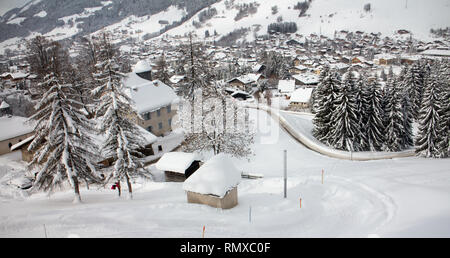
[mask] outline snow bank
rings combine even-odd
[[[220,154],[215,156],[209,160],[184,182],[183,186],[183,190],[208,195],[208,194],[218,196],[221,198],[225,196],[227,192],[239,184],[241,179],[241,175],[230,159],[228,159],[224,154]]]

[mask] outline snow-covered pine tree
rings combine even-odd
[[[401,72],[397,80],[399,88],[401,95],[401,101],[403,116],[403,126],[404,126],[402,138],[402,145],[405,149],[414,146],[414,142],[412,128],[412,124],[414,119],[413,112],[413,104],[411,100],[410,94],[410,90],[408,88],[407,82],[406,78],[408,73],[408,68],[404,67]]]
[[[94,158],[98,156],[94,154],[95,147],[89,135],[92,130],[92,125],[86,118],[84,113],[78,109],[83,105],[73,98],[77,95],[72,84],[65,84],[61,76],[54,73],[49,73],[40,86],[44,89],[48,89],[43,95],[36,107],[37,112],[29,119],[36,122],[35,133],[35,137],[27,150],[35,152],[34,157],[29,166],[37,169],[37,173],[33,188],[35,188],[51,191],[57,186],[62,185],[65,181],[69,182],[75,193],[75,197],[74,202],[79,202],[81,199],[79,188],[80,181],[91,182],[101,182],[100,177],[96,174]]]
[[[414,120],[411,101],[409,98],[409,94],[405,91],[404,90],[401,97],[401,101],[403,116],[403,129],[402,144],[404,147],[406,149],[410,147],[414,146],[414,138],[412,125]]]
[[[362,128],[362,132],[365,133],[367,142],[368,150],[373,151],[381,151],[385,140],[384,132],[385,128],[383,121],[384,114],[382,101],[383,97],[380,84],[375,80],[368,83],[364,88],[363,95],[365,100],[366,110],[365,124]]]
[[[311,98],[311,112],[314,114],[316,114],[316,109],[317,111],[318,107],[320,101],[322,88],[323,88],[323,84],[324,78],[326,78],[330,73],[330,69],[329,65],[325,65],[321,72],[319,76],[319,83],[315,89],[313,90]]]
[[[331,114],[333,113],[335,101],[335,96],[341,83],[339,74],[335,71],[331,71],[328,75],[324,77],[321,83],[321,88],[317,92],[318,104],[316,110],[316,114],[313,120],[314,127],[313,132],[314,137],[320,141],[326,144],[330,144],[328,137],[331,132],[333,125],[331,119]]]
[[[141,145],[144,141],[138,126],[133,121],[137,114],[132,105],[132,101],[129,96],[125,93],[125,88],[123,84],[123,78],[126,76],[120,72],[119,69],[117,52],[112,45],[108,36],[104,33],[100,40],[98,54],[97,73],[93,75],[97,81],[99,86],[92,91],[93,96],[98,98],[95,109],[96,118],[100,118],[99,130],[99,134],[105,136],[105,140],[101,148],[103,156],[114,160],[114,171],[106,178],[107,182],[113,178],[116,181],[126,180],[129,193],[129,198],[132,198],[132,189],[131,178],[142,173],[142,169],[143,165],[141,159],[143,155],[139,150],[145,148]]]
[[[404,149],[403,141],[404,133],[404,116],[402,104],[402,96],[401,91],[399,88],[397,80],[395,79],[390,79],[386,85],[386,91],[385,98],[386,96],[385,117],[385,134],[386,138],[384,149],[387,151],[395,152],[400,151]]]
[[[440,151],[439,146],[441,139],[442,128],[441,127],[441,117],[438,111],[442,110],[442,96],[440,90],[440,76],[434,71],[427,79],[421,108],[419,114],[419,130],[416,142],[417,147],[416,152],[419,155],[425,157],[431,157],[436,158],[442,155]]]
[[[403,82],[405,89],[409,95],[409,99],[411,103],[412,113],[413,111],[413,116],[416,120],[418,117],[418,113],[420,109],[421,102],[423,94],[424,84],[424,72],[420,69],[424,62],[418,62],[407,68],[403,78]]]
[[[169,85],[170,83],[170,77],[168,69],[168,64],[167,64],[164,51],[156,63],[157,69],[154,75],[155,77],[155,79],[159,79],[162,82]]]
[[[442,60],[440,72],[441,76],[441,96],[442,104],[439,112],[441,120],[440,127],[441,127],[440,140],[438,148],[439,148],[439,158],[446,158],[450,157],[450,62],[447,60]]]
[[[359,129],[359,133],[355,140],[357,140],[359,144],[359,151],[365,151],[369,149],[369,146],[366,133],[363,129],[367,124],[367,119],[369,115],[368,112],[368,101],[366,95],[368,81],[367,80],[367,74],[361,73],[354,84],[354,89],[353,89],[356,108],[356,112],[358,123]]]
[[[335,96],[334,107],[331,113],[331,124],[333,125],[328,136],[327,137],[330,144],[336,149],[350,151],[360,151],[361,149],[359,140],[360,132],[360,124],[358,116],[357,104],[355,97],[355,78],[352,71],[350,70],[343,76],[344,78],[341,86],[338,87],[338,90]]]

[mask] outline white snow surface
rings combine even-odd
[[[99,31],[93,33],[94,35],[102,32],[103,31],[118,31],[125,30],[129,32],[129,34],[125,36],[136,38],[143,36],[148,33],[153,33],[158,32],[168,24],[161,24],[160,21],[164,20],[171,24],[174,22],[180,21],[186,14],[186,11],[183,9],[179,9],[176,7],[172,6],[167,9],[161,12],[152,15],[148,15],[139,17],[132,15],[126,18],[119,22],[106,27]]]
[[[44,237],[43,224],[46,228],[48,237],[67,237],[75,235],[81,237],[161,237],[200,238],[205,225],[205,238],[221,237],[232,238],[261,237],[354,237],[363,238],[375,236],[384,237],[450,237],[450,159],[427,159],[416,157],[370,161],[354,161],[331,158],[314,152],[300,144],[286,132],[278,127],[277,122],[263,110],[250,110],[250,117],[258,127],[254,146],[254,155],[247,160],[232,159],[233,163],[240,172],[263,174],[264,178],[256,180],[242,180],[239,185],[239,204],[233,209],[223,210],[203,205],[187,204],[185,191],[180,183],[156,182],[135,179],[133,183],[133,200],[118,198],[110,186],[100,187],[90,185],[90,191],[84,186],[80,187],[82,203],[73,205],[73,189],[62,190],[49,196],[45,193],[35,193],[31,195],[8,184],[9,180],[23,175],[26,163],[0,156],[0,237]],[[283,150],[287,150],[288,195],[283,199]],[[248,221],[249,205],[252,209],[252,222]],[[320,180],[324,170],[324,185]],[[269,131],[267,124],[275,124]],[[162,173],[153,169],[153,174]],[[302,209],[298,206],[301,197]],[[127,193],[125,184],[122,192]]]
[[[39,17],[41,17],[42,18],[47,16],[47,12],[44,10],[42,10],[42,11],[34,15],[34,16]]]
[[[201,194],[219,196],[217,197],[223,198],[227,192],[231,190],[238,185],[241,180],[241,174],[228,157],[224,154],[219,154],[206,161],[202,166],[183,183],[183,190]]]
[[[33,125],[27,122],[28,119],[23,117],[13,116],[11,117],[5,116],[1,117],[0,118],[0,141],[1,141],[19,136],[27,134],[33,132],[34,128]]]

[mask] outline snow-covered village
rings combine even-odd
[[[1,1],[0,34],[0,238],[253,238],[448,238],[450,233],[450,2],[446,0],[354,0],[206,0],[180,1],[17,0]]]

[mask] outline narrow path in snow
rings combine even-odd
[[[287,131],[289,135],[299,143],[311,150],[329,157],[348,160],[362,161],[377,160],[412,157],[415,156],[415,149],[412,149],[400,152],[349,152],[340,150],[336,150],[329,147],[320,142],[312,136],[310,132],[312,128],[309,121],[294,112],[287,112],[261,105],[256,106],[248,105],[246,107],[266,111],[273,119],[279,123],[279,125]]]

